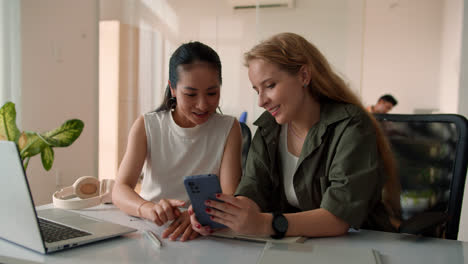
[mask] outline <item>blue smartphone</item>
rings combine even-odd
[[[222,224],[212,221],[209,214],[207,214],[205,210],[208,207],[204,204],[206,200],[213,200],[220,201],[215,197],[216,193],[222,193],[218,177],[214,174],[206,174],[200,175],[188,176],[184,177],[184,184],[192,205],[192,207],[198,220],[201,225],[205,226],[209,226],[212,228],[225,228],[226,226]]]

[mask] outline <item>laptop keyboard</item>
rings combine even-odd
[[[43,237],[46,242],[50,243],[63,240],[91,235],[90,233],[82,231],[63,225],[40,218],[38,218],[40,227]]]

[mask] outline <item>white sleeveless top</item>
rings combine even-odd
[[[293,183],[293,177],[296,171],[297,163],[299,158],[295,156],[289,152],[287,144],[288,124],[281,125],[279,149],[283,176],[284,189],[286,197],[290,205],[294,206],[299,208],[299,203],[295,191]]]
[[[158,112],[152,112],[144,114],[144,119],[147,141],[147,149],[146,164],[140,194],[142,198],[156,202],[163,198],[177,199],[189,201],[183,182],[183,177],[186,176],[202,174],[215,174],[219,176],[220,167],[226,141],[234,121],[233,117],[216,113],[212,115],[208,121],[192,128],[183,128],[179,126],[174,122],[171,111],[162,111]]]

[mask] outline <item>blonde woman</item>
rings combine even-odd
[[[350,227],[394,231],[390,218],[399,216],[399,184],[396,177],[392,157],[387,143],[376,121],[365,109],[360,101],[333,70],[325,58],[316,47],[299,35],[291,33],[281,33],[259,44],[244,55],[253,89],[258,95],[258,105],[266,110],[254,124],[258,127],[251,146],[245,171],[235,195],[217,194],[218,198],[226,203],[206,200],[207,210],[214,221],[221,223],[240,233],[255,235],[270,235],[275,238],[286,236],[305,236],[312,237],[345,235]],[[213,231],[200,226],[193,215],[191,221],[194,229],[205,235]]]

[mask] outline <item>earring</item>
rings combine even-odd
[[[171,97],[170,99],[169,97],[168,104],[169,109],[173,110],[174,109],[176,108],[177,102],[176,97]]]
[[[308,86],[309,85],[305,84],[304,83],[303,88],[307,88]]]

